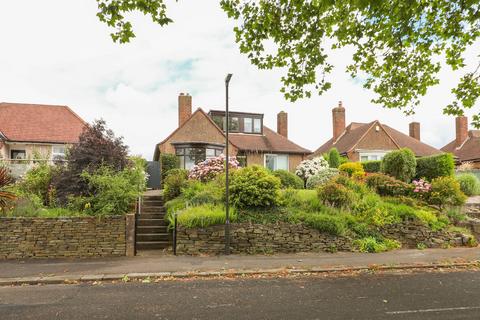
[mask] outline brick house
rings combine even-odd
[[[229,150],[232,156],[236,156],[242,166],[251,165],[261,165],[273,170],[282,169],[294,171],[297,165],[312,152],[288,140],[288,115],[284,112],[280,112],[277,117],[277,132],[270,129],[263,124],[263,113],[230,112]],[[165,139],[156,145],[154,153],[154,161],[159,161],[161,154],[176,154],[179,159],[181,168],[189,169],[197,163],[210,157],[214,157],[224,153],[225,145],[225,111],[211,110],[208,114],[200,108],[192,113],[192,97],[187,94],[180,94],[178,98],[178,128]]]
[[[18,176],[22,174],[32,166],[35,161],[50,161],[64,159],[67,146],[78,142],[79,137],[86,123],[67,106],[9,103],[3,103],[0,103],[0,161],[6,163],[11,170],[14,176]]]
[[[454,140],[440,149],[445,152],[450,152],[454,154],[457,159],[458,163],[467,162],[472,162],[475,168],[480,169],[480,130],[468,130],[468,118],[464,116],[456,117],[456,136]]]
[[[443,152],[420,141],[420,123],[416,122],[409,123],[409,136],[377,120],[367,123],[359,123],[353,122],[346,126],[345,109],[339,101],[339,107],[332,109],[333,131],[333,136],[315,151],[310,157],[320,156],[324,153],[328,152],[331,148],[337,148],[340,154],[347,157],[352,161],[381,160],[384,156],[388,152],[402,148],[408,148],[412,150],[417,157],[426,156],[442,153]]]

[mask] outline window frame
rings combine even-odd
[[[264,154],[264,167],[273,171],[280,170],[285,170],[289,171],[289,167],[290,163],[289,154],[281,154],[283,153],[277,154],[271,153],[268,153]],[[286,168],[278,168],[276,163],[275,161],[274,169],[269,169],[271,168],[267,167],[267,157],[269,156],[274,157],[275,159],[279,157],[280,156],[285,156],[287,161],[286,162],[287,165]]]
[[[223,145],[219,145],[199,143],[184,143],[180,144],[174,145],[176,157],[179,159],[179,166],[181,169],[185,169],[189,170],[195,165],[207,159],[216,157],[222,154],[225,147]],[[207,156],[207,149],[214,150],[213,155]],[[193,158],[193,165],[187,169],[187,163],[189,166],[192,162]]]

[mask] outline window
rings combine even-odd
[[[65,146],[61,145],[62,146],[52,146],[52,159],[55,160],[64,160],[66,156],[66,150]]]
[[[289,162],[288,155],[274,154],[266,154],[265,157],[265,167],[273,171],[278,170],[289,170]]]
[[[247,133],[252,133],[253,131],[253,119],[251,118],[244,118],[244,132]]]
[[[261,119],[257,118],[255,119],[254,120],[254,133],[260,133],[262,132],[261,123]]]
[[[182,146],[176,147],[176,155],[179,160],[179,164],[180,168],[190,170],[194,166],[199,163],[209,158],[214,158],[212,157],[219,156],[223,151],[223,147],[219,146],[214,147],[209,145],[197,145],[193,146],[189,145],[187,146]]]
[[[26,159],[26,151],[24,150],[11,150],[11,159],[16,160],[21,160]]]
[[[232,117],[228,119],[230,120],[229,127],[229,132],[238,132],[239,130],[239,118],[237,117]]]
[[[365,153],[361,152],[360,155],[360,160],[361,162],[368,161],[378,160],[382,160],[385,155],[388,152],[371,152]]]
[[[218,126],[223,130],[224,130],[224,126],[225,118],[221,116],[216,115],[212,117],[212,119],[215,123]]]
[[[246,155],[242,152],[243,153],[238,153],[236,157],[237,161],[239,162],[239,166],[242,167],[242,168],[247,166],[247,159]]]

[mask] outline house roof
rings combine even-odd
[[[443,152],[439,150],[386,125],[382,124],[377,120],[369,123],[359,123],[353,122],[348,125],[344,131],[335,142],[332,138],[317,149],[314,153],[315,156],[327,152],[334,147],[342,154],[355,150],[355,148],[363,139],[366,135],[375,125],[379,125],[385,130],[386,134],[390,137],[394,144],[401,148],[409,148],[418,156],[426,156],[441,153]],[[365,141],[368,146],[361,149],[370,149],[375,150],[377,149],[373,143],[369,146],[368,145],[369,141]]]
[[[18,142],[69,143],[77,143],[86,123],[67,106],[12,103],[1,102],[0,105],[0,131],[7,141]]]
[[[279,134],[265,126],[263,126],[263,134],[255,134],[233,133],[229,133],[229,142],[240,151],[266,152],[279,153],[302,154],[311,154],[310,150],[301,147]],[[223,130],[211,119],[212,118],[199,107],[187,120],[183,125],[192,119],[192,118],[196,113],[200,112],[204,114],[212,125],[225,137]],[[154,160],[159,159],[159,146],[166,142],[178,131],[183,127],[180,126],[161,142],[157,144],[154,154]]]
[[[456,141],[454,140],[442,148],[440,149],[445,152],[450,152],[454,154],[460,161],[480,161],[480,130],[470,130],[468,133],[468,137],[460,147],[456,149]]]

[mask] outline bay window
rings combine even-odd
[[[289,160],[288,155],[282,154],[265,154],[265,167],[273,171],[278,170],[289,170]]]
[[[199,163],[207,159],[211,158],[216,157],[222,154],[223,150],[223,146],[212,145],[204,144],[184,144],[175,146],[175,153],[179,161],[179,168],[184,169],[190,170],[194,166]]]

